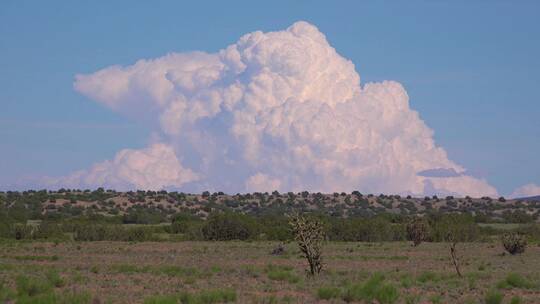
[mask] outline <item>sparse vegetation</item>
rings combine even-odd
[[[121,193],[107,190],[85,191],[64,189],[56,192],[38,191],[0,193],[0,303],[23,303],[312,303],[316,301],[382,303],[532,303],[539,297],[540,225],[535,223],[540,205],[533,201],[522,202],[482,198],[432,197],[420,198],[354,193],[321,194],[317,193],[260,193],[229,195],[209,192],[203,195],[160,191],[141,191]],[[284,215],[296,212],[301,214],[295,222],[314,228],[313,239],[297,238],[301,225],[289,226],[290,219]],[[521,253],[518,259],[501,254],[499,242],[516,254]],[[308,261],[307,273],[320,274],[315,278],[304,278],[304,261]],[[299,240],[316,246],[301,248]],[[321,266],[324,243],[324,272]],[[418,246],[409,246],[406,241]]]

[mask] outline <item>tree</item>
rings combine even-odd
[[[202,229],[202,234],[206,240],[215,240],[219,241],[232,240],[245,240],[256,235],[256,223],[247,216],[230,212],[226,212],[224,213],[212,214],[208,219]]]
[[[428,238],[429,229],[429,225],[427,221],[423,218],[415,217],[408,223],[406,228],[407,230],[407,236],[409,240],[413,242],[413,246],[417,246],[419,245]]]
[[[303,255],[307,259],[309,266],[309,272],[312,276],[319,274],[323,267],[322,258],[322,244],[324,240],[324,226],[318,219],[305,217],[297,213],[289,215],[289,224],[295,239]]]

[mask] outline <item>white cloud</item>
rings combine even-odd
[[[135,189],[152,189],[157,190],[169,187],[179,187],[188,182],[196,181],[199,177],[192,170],[183,168],[171,147],[165,144],[153,144],[147,148],[140,150],[125,149],[118,152],[113,160],[108,160],[94,165],[88,170],[78,171],[66,177],[48,180],[50,185],[61,185],[69,187],[95,187],[106,186],[110,188],[122,190]]]
[[[510,196],[510,197],[515,198],[521,198],[540,195],[540,186],[532,183],[531,183],[524,185],[514,190],[514,191]]]
[[[246,190],[249,192],[271,192],[274,190],[279,190],[281,183],[278,179],[272,178],[267,175],[261,173],[257,173],[247,179],[246,184]]]
[[[161,138],[171,146],[187,166],[198,172],[200,178],[193,190],[212,189],[233,192],[255,189],[271,191],[278,186],[281,190],[340,191],[350,191],[423,194],[427,190],[443,193],[496,196],[496,190],[485,181],[463,174],[441,177],[422,176],[419,172],[444,168],[450,172],[465,172],[464,168],[449,160],[445,151],[434,143],[433,133],[410,107],[408,95],[402,85],[393,81],[362,84],[352,62],[340,56],[316,27],[305,22],[297,22],[284,31],[263,33],[259,31],[244,35],[237,42],[214,54],[200,52],[168,55],[152,60],[141,60],[128,67],[113,66],[89,75],[77,75],[74,86],[77,91],[117,111],[144,123],[161,134]],[[150,184],[156,173],[149,169],[138,172],[136,185]],[[116,179],[120,171],[103,166],[101,182],[108,183]],[[80,177],[89,178],[91,170]]]

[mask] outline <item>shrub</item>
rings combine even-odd
[[[430,281],[437,281],[438,279],[438,277],[436,273],[429,271],[425,271],[418,276],[417,280],[421,283],[426,283]]]
[[[65,238],[65,237],[61,228],[58,224],[54,224],[46,222],[43,222],[36,228],[33,235],[33,239],[49,239],[54,238],[61,239]]]
[[[175,303],[192,304],[201,304],[224,303],[235,302],[237,298],[235,290],[230,289],[216,289],[212,290],[204,290],[196,294],[192,294],[187,292],[183,292],[177,295],[162,295],[149,297],[144,300],[144,304],[171,304]]]
[[[20,297],[33,297],[37,295],[49,292],[52,288],[50,284],[47,282],[25,276],[20,276],[16,278],[16,285],[17,295]]]
[[[267,273],[269,279],[279,281],[286,281],[290,283],[296,283],[300,280],[298,276],[295,275],[289,271],[276,269],[277,270],[272,270]]]
[[[429,221],[429,226],[431,229],[431,237],[433,241],[440,242],[447,242],[451,240],[458,242],[466,242],[475,241],[479,235],[479,230],[477,225],[475,222],[473,217],[467,214],[435,214],[430,216]]]
[[[24,224],[15,224],[11,226],[11,237],[17,240],[30,239],[32,238],[34,232],[34,228],[32,226]]]
[[[56,272],[52,271],[47,274],[47,281],[55,287],[60,288],[66,285],[64,279]]]
[[[389,284],[385,284],[378,290],[375,296],[375,299],[381,304],[390,304],[394,303],[398,300],[399,296],[399,293],[395,286]]]
[[[106,240],[113,241],[118,241],[139,242],[152,240],[153,233],[151,227],[124,227],[120,225],[107,225],[82,224],[74,226],[74,241],[102,241]]]
[[[144,300],[144,304],[175,304],[179,303],[178,296],[172,295],[157,295],[159,296],[154,296],[147,298]]]
[[[523,253],[525,250],[527,245],[527,241],[526,239],[523,235],[516,233],[506,233],[501,237],[502,244],[506,251],[512,255],[519,254]]]
[[[338,298],[340,295],[341,291],[339,288],[335,287],[322,287],[317,290],[317,297],[320,299],[325,300],[329,300],[334,298]]]
[[[190,227],[191,226],[195,223],[197,223],[201,221],[199,218],[189,213],[181,212],[182,213],[175,214],[172,219],[171,221],[171,225],[167,228],[167,232],[175,234],[181,233],[184,234],[188,232]]]
[[[376,273],[367,281],[363,284],[357,284],[347,287],[342,295],[342,299],[347,302],[360,301],[364,301],[369,304],[375,300],[379,303],[384,304],[391,304],[396,302],[399,297],[399,293],[396,287],[390,284],[384,282],[384,277],[382,274]]]
[[[414,246],[417,246],[427,239],[429,230],[428,222],[424,219],[416,217],[411,220],[407,225],[406,230],[407,228],[407,236],[410,241],[412,241]]]
[[[484,299],[485,304],[501,304],[504,297],[504,295],[498,291],[494,290],[490,290],[486,295]]]
[[[77,225],[74,229],[74,241],[101,241],[106,239],[107,230],[104,226],[98,225]]]
[[[254,220],[244,215],[230,212],[225,212],[227,213],[212,214],[202,228],[202,234],[206,240],[216,240],[220,241],[231,240],[245,240],[256,235]]]
[[[298,214],[294,214],[289,217],[289,222],[292,232],[301,252],[308,262],[309,266],[309,274],[314,275],[319,274],[323,267],[322,260],[322,243],[324,239],[324,228],[322,222],[314,218],[308,218]]]
[[[515,296],[511,298],[510,303],[511,304],[521,304],[522,302],[522,301],[521,297],[517,296]]]
[[[534,284],[522,276],[516,273],[511,273],[507,275],[507,276],[504,280],[499,282],[496,286],[501,289],[520,288],[527,289],[534,288]]]

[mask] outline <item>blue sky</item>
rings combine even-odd
[[[31,177],[64,175],[102,160],[112,158],[119,149],[140,148],[146,144],[150,133],[146,128],[77,93],[73,88],[74,74],[89,73],[114,64],[129,65],[139,59],[159,57],[168,53],[196,50],[214,52],[234,42],[243,34],[257,30],[267,31],[284,29],[296,21],[305,20],[317,26],[339,53],[354,63],[363,83],[371,81],[394,80],[403,83],[409,95],[411,106],[435,133],[435,142],[447,151],[450,159],[465,167],[472,175],[484,178],[504,195],[526,182],[540,184],[540,74],[540,2],[536,1],[338,1],[334,2],[300,1],[270,1],[265,5],[251,1],[225,1],[184,3],[177,1],[134,2],[126,1],[1,1],[0,13],[0,185],[11,185],[17,180]]]

